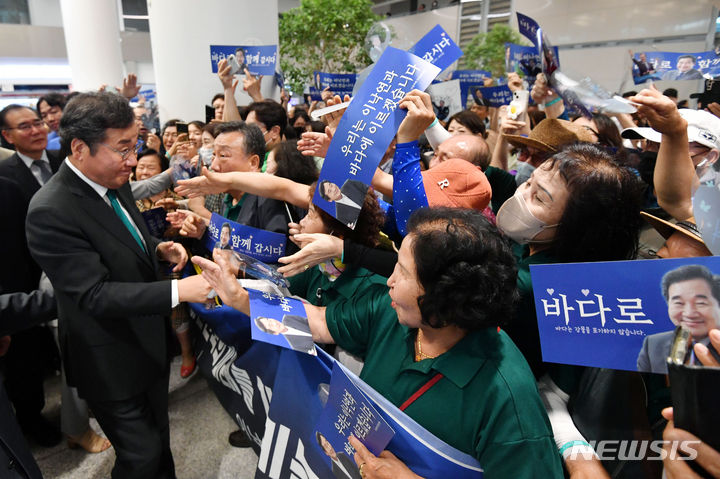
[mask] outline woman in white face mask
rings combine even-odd
[[[535,170],[529,180],[518,188],[514,196],[506,201],[497,213],[497,227],[513,241],[518,264],[518,286],[521,298],[517,314],[506,330],[521,350],[538,378],[544,371],[541,356],[529,267],[532,264],[622,260],[635,258],[639,229],[642,220],[639,215],[642,202],[642,186],[634,174],[628,169],[619,165],[605,152],[590,144],[577,144],[568,147],[553,156]]]

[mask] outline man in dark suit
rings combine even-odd
[[[347,179],[341,188],[334,183],[326,180],[320,182],[318,189],[320,196],[327,201],[335,203],[336,213],[334,217],[350,228],[354,228],[355,223],[362,207],[368,186],[359,181]]]
[[[3,208],[6,214],[13,214],[20,222],[12,236],[5,235],[0,242],[7,253],[5,272],[0,274],[0,287],[5,293],[20,292],[30,292],[38,287],[41,271],[39,267],[32,259],[27,249],[24,227],[24,219],[30,199],[60,166],[61,161],[56,151],[47,151],[47,128],[34,110],[20,105],[9,105],[0,111],[0,126],[4,140],[16,150],[10,157],[0,161],[0,177],[10,179],[16,186],[3,190]],[[57,362],[57,350],[49,328],[37,325],[17,332],[13,336],[13,346],[4,358],[7,392],[15,408],[18,420],[26,434],[38,444],[48,447],[55,445],[61,440],[60,430],[40,415],[45,403],[43,385],[44,375],[47,365]],[[11,241],[19,243],[10,245]]]
[[[708,334],[711,329],[720,328],[720,276],[714,275],[704,265],[685,265],[670,271],[662,277],[662,291],[668,305],[668,315],[675,326],[683,326],[691,332],[694,341],[706,345],[713,355],[720,361],[720,356],[710,343]],[[670,351],[674,330],[647,336],[637,359],[637,371],[667,374],[667,358]]]
[[[202,302],[209,291],[208,285],[198,276],[177,280],[160,280],[159,259],[175,263],[178,271],[187,262],[187,254],[179,244],[159,241],[151,236],[135,205],[127,181],[136,161],[137,128],[132,110],[123,97],[105,92],[80,94],[67,103],[60,125],[61,146],[70,153],[58,172],[33,198],[29,208],[26,225],[30,251],[54,285],[59,311],[59,341],[68,384],[77,387],[80,396],[86,399],[96,418],[115,448],[117,457],[112,478],[175,478],[168,426],[169,322],[167,318],[174,306],[183,301]]]

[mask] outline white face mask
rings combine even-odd
[[[536,243],[549,243],[553,239],[536,241],[532,239],[545,229],[557,227],[560,224],[548,225],[543,221],[534,216],[528,208],[522,196],[521,188],[518,188],[513,197],[509,198],[501,207],[496,216],[496,223],[501,232],[519,244]]]

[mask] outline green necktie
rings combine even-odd
[[[129,231],[138,244],[145,253],[148,253],[138,233],[135,228],[129,220],[127,216],[123,211],[117,198],[117,192],[114,190],[108,189],[107,194],[113,209],[118,216]]]

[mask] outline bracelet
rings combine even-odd
[[[427,130],[435,126],[438,122],[438,120],[436,116],[435,119],[433,121],[426,129]]]
[[[559,455],[560,453],[561,457],[566,450],[575,446],[586,446],[591,449],[593,449],[592,448],[588,442],[580,440],[573,440],[575,441],[570,441],[565,443],[559,450]]]
[[[558,97],[550,101],[545,103],[545,107],[551,106],[555,104],[560,101],[561,101],[562,98],[559,95]]]

